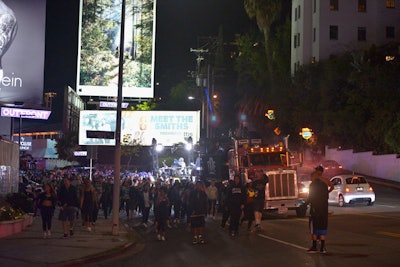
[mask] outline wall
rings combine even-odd
[[[334,160],[342,164],[344,169],[349,170],[371,176],[390,180],[400,182],[400,158],[397,158],[397,154],[377,155],[373,155],[372,152],[366,152],[354,153],[353,150],[339,150],[336,148],[331,148],[325,147],[325,159],[329,159]]]

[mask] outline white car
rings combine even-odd
[[[330,180],[334,185],[334,190],[329,193],[328,203],[338,204],[341,208],[347,204],[357,203],[362,202],[367,203],[367,205],[373,205],[375,201],[375,194],[373,189],[367,181],[364,176],[348,174],[338,175],[331,178]]]

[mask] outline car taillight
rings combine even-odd
[[[340,165],[340,166],[337,167],[340,169],[342,169],[344,167]]]
[[[371,192],[373,192],[374,191],[372,187],[370,185],[369,190]]]
[[[350,188],[346,187],[345,190],[346,193],[349,193],[350,192]]]

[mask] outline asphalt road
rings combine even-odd
[[[98,263],[90,266],[130,266],[134,265],[147,266],[205,266],[209,267],[218,266],[332,266],[400,266],[400,248],[399,244],[400,238],[400,205],[399,190],[375,185],[377,199],[374,206],[370,206],[358,204],[342,208],[335,206],[330,206],[330,210],[333,214],[329,219],[328,235],[326,243],[328,254],[309,254],[305,251],[311,246],[307,218],[296,218],[293,213],[286,217],[269,216],[262,221],[263,231],[250,233],[246,231],[246,222],[242,225],[238,238],[231,238],[226,229],[219,228],[220,220],[207,219],[205,236],[206,244],[202,245],[193,245],[191,235],[183,225],[167,230],[167,242],[158,241],[152,227],[146,228],[139,226],[135,228],[141,238],[140,243],[133,249],[120,257]]]

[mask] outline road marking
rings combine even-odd
[[[376,233],[379,234],[392,237],[400,238],[400,234],[398,233],[394,233],[382,231],[380,231]]]
[[[309,249],[295,244],[291,243],[281,240],[270,237],[263,234],[259,234],[257,235],[263,238],[271,240],[285,245],[297,248],[303,250],[307,250]]]

